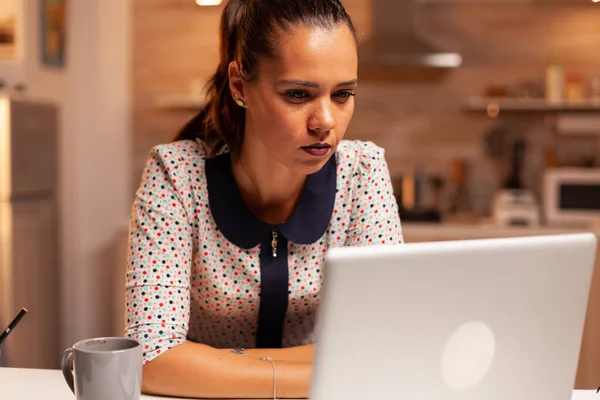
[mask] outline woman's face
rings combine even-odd
[[[274,159],[294,172],[310,174],[319,170],[333,154],[346,131],[354,112],[354,95],[357,85],[357,72],[358,66],[356,42],[349,28],[344,24],[332,29],[301,27],[294,29],[292,34],[284,34],[279,37],[277,58],[260,59],[258,70],[258,78],[251,83],[238,81],[243,92],[242,96],[246,104],[246,130],[242,152],[263,148],[265,155]]]

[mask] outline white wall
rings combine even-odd
[[[77,340],[114,333],[113,320],[109,306],[114,303],[111,293],[114,274],[123,271],[125,260],[118,266],[114,260],[115,239],[121,235],[131,207],[130,162],[130,53],[130,31],[131,21],[130,2],[122,0],[84,0],[68,1],[66,67],[60,70],[41,66],[39,58],[39,1],[21,0],[24,7],[24,21],[25,41],[23,63],[15,73],[14,66],[0,64],[0,76],[15,76],[24,78],[28,87],[28,94],[32,98],[54,102],[60,107],[61,123],[61,176],[60,196],[62,231],[62,290],[61,309],[63,316],[61,349]]]

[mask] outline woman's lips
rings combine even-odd
[[[327,155],[330,149],[331,149],[331,145],[327,144],[322,144],[318,143],[320,144],[315,144],[308,146],[304,146],[300,148],[305,151],[307,153],[314,156],[321,157]]]

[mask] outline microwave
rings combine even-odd
[[[600,220],[600,168],[549,168],[544,174],[543,190],[542,195],[544,215],[547,224],[567,224],[592,223],[596,220]]]

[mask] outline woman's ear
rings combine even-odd
[[[230,91],[233,98],[236,103],[241,107],[247,108],[246,100],[244,94],[244,87],[245,83],[242,77],[242,72],[237,62],[233,61],[228,65],[228,71]]]

